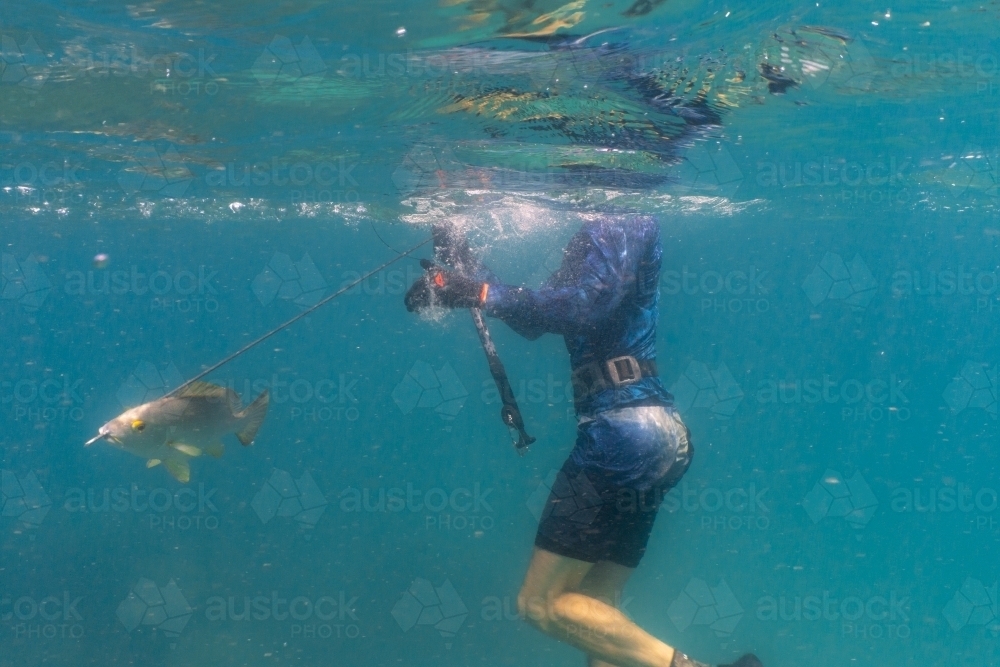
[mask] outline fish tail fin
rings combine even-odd
[[[236,434],[241,443],[245,446],[249,446],[253,442],[259,428],[265,419],[269,402],[269,391],[265,390],[241,413],[240,417],[245,420],[242,429]]]

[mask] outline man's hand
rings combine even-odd
[[[425,270],[425,275],[416,280],[407,292],[404,301],[408,311],[412,312],[421,310],[435,305],[448,308],[465,308],[480,307],[485,300],[489,285],[470,278],[460,273],[444,269],[429,260],[423,259],[420,264]]]

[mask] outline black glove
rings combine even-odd
[[[468,277],[461,273],[444,269],[424,258],[420,263],[425,270],[425,275],[416,280],[407,292],[404,302],[409,312],[418,311],[435,305],[450,308],[465,308],[480,307],[485,299],[486,284]]]

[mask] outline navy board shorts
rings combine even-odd
[[[689,431],[673,407],[658,405],[641,405],[610,410],[580,419],[576,445],[554,480],[541,517],[534,546],[556,554],[588,562],[610,561],[634,569],[643,557],[659,506],[667,492],[677,484],[689,467],[693,454]]]

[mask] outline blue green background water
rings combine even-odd
[[[196,3],[6,2],[0,11],[4,69],[0,74],[0,212],[3,265],[0,387],[3,515],[0,519],[0,664],[289,664],[580,665],[578,652],[545,638],[516,617],[514,599],[529,556],[540,498],[572,445],[575,425],[566,395],[567,358],[557,337],[527,343],[498,323],[493,330],[536,444],[524,459],[511,449],[473,326],[461,312],[432,322],[406,314],[400,298],[420,267],[406,258],[213,375],[245,396],[271,385],[272,410],[252,449],[231,442],[223,460],[195,460],[188,492],[162,470],[106,446],[81,444],[127,403],[154,397],[428,235],[428,223],[447,218],[465,225],[493,268],[512,283],[537,284],[584,214],[635,211],[660,215],[664,246],[658,367],[676,396],[699,452],[683,486],[665,507],[622,605],[648,631],[700,659],[723,662],[751,649],[768,665],[987,665],[997,660],[997,473],[998,161],[1000,57],[993,4],[758,3],[751,9],[717,3]],[[583,46],[611,43],[638,68],[721,72],[712,91],[726,96],[721,125],[683,135],[662,155],[618,144],[610,132],[588,142],[561,133],[553,117],[585,119],[612,109],[635,121],[651,109],[611,89],[601,57],[504,35],[553,29],[582,36],[614,26]],[[542,121],[492,114],[496,91],[548,95]],[[257,597],[295,601],[294,617],[234,619]],[[774,96],[757,67],[778,62],[798,85]],[[274,176],[244,185],[245,163],[279,165]],[[444,109],[458,100],[481,102],[480,114]],[[274,59],[288,45],[290,67],[275,74]],[[812,596],[821,612],[794,609]]]

